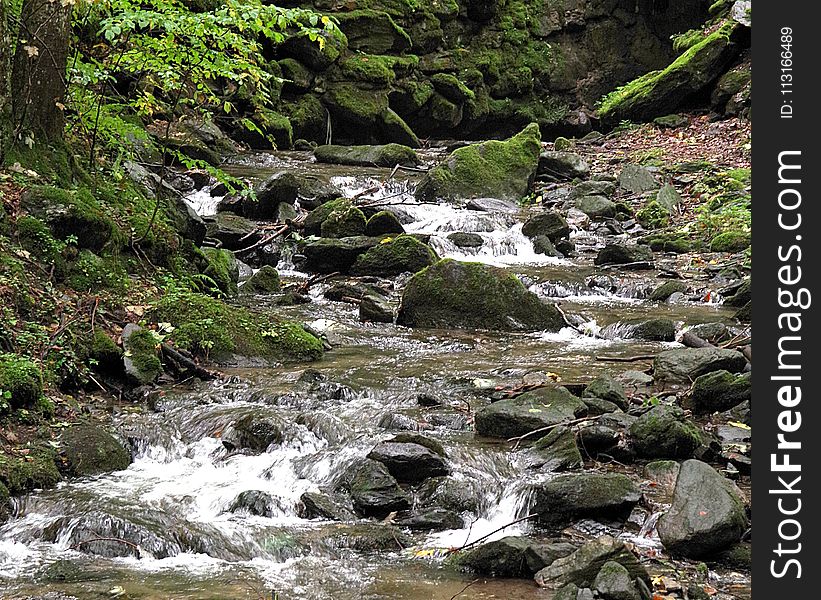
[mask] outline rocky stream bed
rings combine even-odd
[[[677,236],[649,238],[632,211],[655,201],[653,210],[680,211],[680,192],[696,176],[685,166],[679,171],[603,161],[596,140],[569,153],[542,146],[531,207],[516,202],[534,183],[528,173],[517,173],[517,148],[494,142],[475,151],[479,157],[506,155],[502,177],[490,172],[456,190],[452,181],[464,175],[445,147],[422,150],[407,161],[384,148],[342,149],[309,150],[245,155],[227,170],[258,182],[256,202],[242,205],[211,184],[187,192],[187,201],[207,225],[207,236],[238,256],[239,302],[304,322],[330,348],[318,362],[267,366],[235,356],[222,367],[227,376],[211,382],[192,379],[146,391],[147,401],[113,405],[116,430],[134,459],[126,469],[71,480],[15,500],[14,515],[0,530],[0,577],[6,598],[268,598],[317,600],[478,598],[584,600],[750,598],[750,320],[738,311],[750,301],[744,254],[691,252]],[[293,220],[303,224],[297,245],[283,243],[276,231]]]

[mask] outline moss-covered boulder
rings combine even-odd
[[[227,250],[238,250],[253,245],[261,239],[261,234],[257,232],[257,224],[243,217],[226,212],[221,212],[206,219],[207,237],[218,240],[223,248]]]
[[[65,430],[60,439],[60,453],[64,460],[66,471],[70,476],[86,476],[126,469],[131,462],[131,455],[122,444],[103,427],[93,424],[79,424]]]
[[[53,447],[38,446],[32,447],[26,456],[15,456],[4,453],[0,454],[0,481],[7,489],[10,495],[18,496],[36,489],[48,489],[53,487],[62,479],[57,466],[58,457]]]
[[[273,267],[269,265],[264,265],[246,281],[242,285],[239,289],[240,295],[271,294],[281,291],[281,282],[278,271]]]
[[[325,142],[328,129],[328,120],[326,110],[317,96],[310,94],[300,95],[295,101],[283,104],[281,111],[288,117],[291,124],[294,138],[315,142]]]
[[[355,10],[335,15],[339,22],[340,29],[344,32],[348,40],[348,48],[361,52],[377,54],[385,54],[389,52],[400,53],[410,49],[412,44],[410,37],[394,20],[388,13],[377,10]]]
[[[176,292],[165,296],[150,310],[149,317],[152,321],[169,323],[175,328],[168,338],[176,346],[205,358],[226,363],[237,362],[237,358],[256,358],[272,361],[303,361],[318,360],[323,355],[323,342],[298,323],[289,321],[282,321],[267,313],[252,312],[243,308],[229,305],[218,299],[194,292]]]
[[[304,267],[307,271],[319,273],[349,273],[359,256],[365,253],[372,248],[380,244],[383,238],[362,236],[352,236],[354,237],[310,239],[300,244],[300,251],[306,258]]]
[[[453,563],[461,568],[469,570],[478,574],[496,577],[526,578],[531,577],[537,572],[557,559],[569,555],[575,550],[575,546],[567,542],[546,540],[546,541],[530,539],[526,537],[511,536],[482,544],[476,548],[454,556]]]
[[[399,165],[412,167],[420,164],[420,159],[412,148],[398,144],[391,143],[385,145],[363,146],[349,146],[327,145],[317,147],[314,152],[316,162],[357,166],[369,166],[392,167]]]
[[[599,116],[604,122],[612,126],[623,120],[649,121],[659,116],[671,113],[695,96],[707,89],[724,71],[725,67],[737,56],[740,47],[732,41],[736,25],[731,22],[724,25],[687,50],[665,69],[649,73],[621,87],[604,98],[598,110]]]
[[[688,287],[685,282],[678,280],[671,280],[661,284],[652,290],[648,296],[648,300],[659,302],[665,301],[675,293],[687,293]]]
[[[436,91],[451,102],[462,104],[468,101],[475,100],[475,93],[466,86],[465,84],[452,74],[444,73],[438,73],[431,76],[431,81]]]
[[[522,232],[525,236],[533,238],[540,236],[545,236],[554,244],[563,238],[567,238],[570,233],[570,228],[564,217],[557,212],[553,211],[545,211],[529,217],[522,227]]]
[[[43,384],[41,370],[37,365],[28,359],[11,354],[0,354],[0,390],[9,394],[8,403],[10,408],[14,409],[21,408],[29,408],[35,405],[42,395],[43,391]],[[3,398],[0,398],[0,414],[2,411]]]
[[[726,411],[746,401],[751,400],[751,380],[749,374],[737,375],[721,370],[699,376],[693,384],[690,401],[693,411],[700,414]]]
[[[409,281],[403,293],[398,323],[406,326],[428,328],[441,327],[494,329],[499,330],[540,330],[557,331],[564,326],[564,319],[554,305],[544,302],[526,288],[516,276],[502,269],[478,263],[469,263],[444,259],[418,273]]]
[[[97,328],[92,336],[89,357],[93,359],[96,363],[95,368],[104,372],[111,373],[121,371],[123,366],[122,358],[123,354],[123,350],[101,328]]]
[[[616,562],[624,567],[630,575],[631,580],[640,579],[649,585],[650,576],[636,554],[625,546],[623,542],[608,535],[604,535],[584,543],[579,549],[565,557],[559,558],[536,574],[536,582],[539,586],[554,589],[564,585],[560,594],[564,599],[572,596],[562,595],[564,590],[571,590],[577,586],[588,587],[592,585],[604,564],[610,561]],[[574,593],[572,599],[577,598]]]
[[[448,235],[447,239],[456,246],[460,248],[479,248],[484,245],[484,239],[480,234],[469,232],[455,232]]]
[[[116,225],[104,208],[86,189],[71,191],[48,186],[34,186],[24,191],[20,199],[21,207],[30,214],[42,220],[57,238],[64,240],[72,235],[79,247],[100,251],[118,230]]]
[[[719,234],[712,238],[710,245],[710,250],[714,252],[729,252],[733,253],[743,251],[750,247],[751,243],[751,233],[737,230],[731,230]]]
[[[132,380],[141,385],[152,383],[164,371],[159,357],[158,346],[158,340],[151,331],[144,329],[133,323],[128,323],[124,329],[122,335],[124,350],[123,360],[126,373]]]
[[[335,211],[344,211],[352,206],[351,200],[344,198],[338,198],[322,204],[314,209],[308,214],[303,223],[303,228],[306,235],[311,236],[320,236],[323,222]]]
[[[284,80],[282,89],[286,92],[291,92],[299,94],[303,94],[309,91],[313,85],[314,77],[312,72],[300,62],[292,58],[286,58],[279,61],[278,62]]]
[[[435,263],[438,259],[437,255],[431,248],[414,237],[407,235],[401,235],[395,238],[385,238],[380,244],[373,247],[357,258],[351,270],[353,275],[372,275],[386,277],[394,276],[406,272],[415,273]]]
[[[363,212],[358,208],[351,205],[346,208],[341,208],[330,213],[326,219],[322,222],[320,229],[321,236],[325,238],[343,238],[364,235],[366,230],[366,218]]]
[[[701,435],[698,427],[688,420],[682,410],[677,406],[659,405],[654,407],[637,419],[630,427],[630,435],[638,455],[647,458],[690,458],[701,443]]]
[[[635,214],[640,224],[645,228],[650,230],[663,228],[669,225],[670,221],[670,212],[662,206],[657,200],[650,200]]]
[[[560,475],[537,487],[531,512],[537,513],[539,524],[552,529],[560,529],[581,518],[609,519],[625,519],[641,497],[641,493],[637,485],[626,475],[613,473],[578,473]]]
[[[658,381],[673,383],[678,382],[691,382],[700,376],[714,371],[725,370],[736,374],[743,370],[747,362],[743,354],[735,350],[707,347],[705,348],[679,348],[663,351],[656,356],[653,366],[654,378]]]
[[[239,267],[237,261],[232,252],[223,249],[209,248],[204,248],[203,252],[207,260],[207,265],[203,272],[203,274],[209,277],[214,283],[220,292],[229,297],[236,296],[238,290],[237,285],[239,277]]]
[[[623,385],[610,376],[605,374],[597,377],[590,382],[585,388],[582,395],[584,400],[586,398],[596,398],[607,401],[612,403],[622,410],[627,410],[629,403]]]
[[[403,226],[395,214],[387,210],[383,210],[376,213],[368,219],[366,226],[366,235],[371,237],[378,236],[396,234],[403,234],[405,231]]]
[[[362,459],[350,467],[340,483],[340,487],[348,491],[353,501],[355,510],[361,515],[370,517],[383,518],[393,511],[407,510],[411,507],[410,498],[399,486],[396,480],[382,463],[371,459]]]
[[[543,472],[560,472],[580,468],[583,464],[582,456],[578,447],[575,434],[570,428],[563,426],[557,426],[546,435],[538,440],[526,454],[526,463],[529,468],[538,469]]]
[[[290,172],[279,172],[261,182],[254,189],[255,194],[244,197],[242,201],[242,214],[247,218],[262,220],[276,220],[277,211],[281,203],[293,205],[297,199],[304,182],[302,178]]]
[[[540,388],[520,395],[514,398],[497,401],[475,413],[475,428],[477,434],[489,437],[509,438],[527,434],[538,429],[574,419],[585,414],[587,409],[584,403],[578,398],[572,395],[566,388],[557,386]]]
[[[516,135],[504,141],[493,140],[457,149],[441,164],[433,168],[421,181],[415,193],[417,199],[421,201],[452,200],[461,198],[484,197],[519,200],[527,194],[535,177],[541,146],[541,134],[538,126],[534,122]]]

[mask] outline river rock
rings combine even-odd
[[[389,211],[384,210],[376,213],[367,220],[365,235],[370,236],[379,236],[395,234],[403,234],[405,231],[403,226],[395,214]]]
[[[583,402],[572,394],[565,387],[551,386],[536,389],[513,398],[498,401],[476,412],[475,417],[475,428],[478,435],[491,437],[508,438],[527,434],[535,430],[579,417],[586,413],[586,407]]]
[[[650,462],[645,465],[643,477],[651,481],[653,486],[652,491],[653,498],[668,504],[672,503],[672,498],[680,469],[680,465],[677,461],[671,460],[659,460]]]
[[[273,416],[262,416],[255,414],[248,414],[241,417],[236,421],[224,429],[221,438],[223,446],[230,451],[240,450],[244,449],[259,453],[266,451],[269,446],[281,443],[284,437],[283,432],[284,424]]]
[[[492,140],[463,147],[456,150],[443,162],[429,171],[420,182],[415,193],[416,199],[422,201],[451,200],[474,197],[490,197],[518,201],[528,193],[535,177],[541,146],[541,135],[537,124],[532,123],[515,136],[503,141]]]
[[[690,402],[695,413],[703,413],[722,412],[732,408],[745,401],[751,400],[751,380],[749,374],[736,375],[724,370],[720,370],[700,376],[696,379],[693,385]]]
[[[409,167],[414,167],[420,164],[420,159],[412,148],[398,144],[391,143],[385,145],[363,146],[348,146],[328,145],[318,146],[314,151],[314,155],[317,162],[356,166],[376,166],[392,168],[397,165]]]
[[[121,336],[125,352],[123,356],[123,363],[126,374],[130,379],[141,385],[152,383],[163,371],[158,352],[158,342],[151,332],[133,323],[128,323],[124,328]]]
[[[639,165],[631,164],[627,164],[623,168],[618,177],[618,184],[621,189],[632,194],[643,194],[658,189],[660,184],[652,173],[646,168]]]
[[[582,457],[576,442],[575,434],[569,427],[558,426],[537,441],[526,453],[526,459],[528,467],[538,469],[543,472],[560,472],[579,468],[583,465]]]
[[[612,197],[616,190],[616,185],[613,181],[593,180],[582,182],[572,188],[567,197],[567,201],[572,201],[585,196],[603,196],[607,198]]]
[[[725,370],[734,373],[742,372],[747,362],[746,358],[738,351],[709,347],[705,348],[686,348],[666,350],[658,354],[655,358],[653,368],[655,381],[676,382],[684,382],[688,383],[700,376],[714,371]]]
[[[346,206],[332,211],[322,222],[320,228],[320,235],[324,238],[344,238],[364,235],[366,230],[366,218],[363,212],[359,208],[352,206]]]
[[[379,444],[372,449],[367,457],[385,465],[389,472],[397,481],[407,483],[417,483],[428,478],[447,475],[449,471],[445,458],[440,454],[421,444],[413,442],[386,441]]]
[[[418,492],[419,505],[430,507],[441,508],[458,513],[470,512],[475,513],[479,510],[481,490],[479,481],[470,480],[460,480],[449,477],[438,477],[428,479],[420,485]]]
[[[560,475],[553,479],[541,484],[536,488],[534,503],[531,512],[537,513],[539,523],[547,528],[560,529],[581,518],[624,520],[641,497],[640,489],[626,475],[611,473],[579,473]]]
[[[427,245],[412,236],[406,235],[401,235],[393,239],[386,239],[358,257],[352,267],[351,272],[356,275],[368,275],[386,277],[392,277],[406,272],[415,273],[435,263],[438,259],[436,253]]]
[[[630,428],[630,434],[635,448],[639,456],[650,458],[690,458],[701,443],[700,430],[686,418],[683,410],[676,406],[659,405],[652,408],[637,419]]]
[[[629,407],[629,402],[626,396],[623,385],[608,375],[604,374],[597,377],[586,386],[582,395],[583,402],[587,398],[598,398],[612,403],[620,409],[625,410]]]
[[[526,288],[516,276],[503,269],[478,263],[457,262],[451,259],[444,259],[416,274],[409,281],[404,290],[398,318],[399,324],[411,327],[431,328],[440,327],[530,331],[542,330],[557,331],[564,326],[564,320],[555,305],[544,302]]]
[[[359,304],[359,317],[361,322],[389,323],[393,323],[394,315],[393,307],[383,296],[375,294],[364,294]]]
[[[734,307],[742,307],[752,301],[751,282],[751,277],[743,282],[729,295],[724,299],[724,304]]]
[[[585,178],[589,175],[590,171],[589,164],[579,155],[571,152],[553,151],[544,151],[539,156],[537,173],[556,180],[566,179]]]
[[[461,232],[455,232],[448,235],[447,238],[450,241],[456,246],[460,248],[479,248],[484,244],[484,240],[481,235],[475,233]]]
[[[411,505],[410,499],[400,487],[385,465],[378,461],[366,458],[354,463],[345,474],[342,486],[349,491],[356,511],[363,516],[379,518],[383,518],[393,511],[400,511],[409,509]]]
[[[652,252],[647,246],[633,245],[629,245],[618,243],[608,243],[598,253],[594,261],[595,265],[625,264],[646,262],[651,264],[653,260]]]
[[[355,514],[347,507],[337,501],[329,495],[321,492],[304,492],[300,498],[300,517],[309,519],[318,518],[336,521],[350,521],[356,518]]]
[[[495,577],[522,578],[532,577],[536,572],[551,564],[556,560],[572,553],[576,548],[567,542],[557,541],[539,541],[523,537],[508,536],[504,538],[486,543],[465,553],[457,558],[456,563],[461,567],[469,569],[477,574]]]
[[[533,249],[536,254],[542,254],[551,257],[556,257],[560,255],[556,247],[548,237],[540,234],[532,239]]]
[[[234,214],[225,212],[220,212],[213,216],[205,217],[207,237],[221,241],[221,247],[230,250],[238,250],[253,245],[261,239],[261,234],[257,232],[257,224],[249,220]]]
[[[397,521],[398,526],[417,531],[438,531],[454,529],[461,529],[464,524],[463,520],[459,513],[454,511],[441,508],[433,508],[404,518]]]
[[[667,550],[673,554],[696,559],[725,549],[740,540],[748,525],[743,499],[736,486],[705,463],[693,459],[683,462],[679,473],[670,510],[659,519],[657,528],[662,542]]]
[[[231,513],[241,512],[245,512],[252,515],[266,517],[272,517],[280,510],[280,506],[272,495],[262,491],[256,490],[248,490],[240,493],[235,499],[229,509]]]
[[[593,590],[598,592],[598,596],[604,600],[642,600],[638,590],[634,584],[632,578],[626,568],[619,563],[614,561],[608,561],[602,566],[593,583]]]
[[[281,283],[278,271],[270,265],[266,265],[262,267],[242,284],[239,288],[240,295],[269,294],[278,293],[281,289]]]
[[[640,319],[636,320],[620,321],[609,325],[601,330],[600,335],[607,339],[634,339],[650,341],[670,342],[675,340],[675,326],[672,320],[663,318],[657,318],[646,320]]]
[[[276,220],[277,212],[280,203],[294,204],[297,199],[300,188],[300,181],[294,174],[287,172],[282,172],[273,175],[256,186],[254,196],[244,196],[242,202],[242,212],[244,217],[252,219],[265,220]]]
[[[87,476],[126,469],[131,462],[131,455],[120,442],[101,426],[90,424],[78,424],[64,430],[60,438],[60,451],[67,473],[73,476]]]
[[[612,201],[605,197],[600,195],[588,195],[577,198],[573,202],[573,206],[585,214],[592,219],[602,220],[602,219],[615,217],[616,213],[616,205]]]
[[[652,290],[648,296],[649,301],[663,302],[670,298],[674,293],[686,293],[688,289],[687,284],[682,281],[674,280],[670,280],[658,286]]]
[[[563,586],[559,589],[553,597],[553,600],[578,600],[579,595],[582,591],[574,584],[570,583]]]
[[[585,543],[578,550],[567,556],[556,560],[550,565],[539,571],[536,575],[536,582],[539,586],[555,589],[568,584],[584,587],[592,585],[601,568],[608,562],[616,562],[626,569],[631,579],[641,579],[649,584],[651,578],[636,556],[620,541],[606,535]]]
[[[359,256],[381,243],[381,239],[364,236],[355,236],[337,239],[327,238],[305,240],[300,247],[305,259],[304,268],[310,272],[323,273],[348,273],[353,266]]]
[[[523,235],[533,238],[540,236],[544,236],[554,243],[569,236],[570,228],[564,217],[555,211],[547,211],[531,216],[524,224],[522,228]]]

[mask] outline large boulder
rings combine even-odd
[[[672,320],[665,318],[656,318],[654,319],[641,319],[621,321],[611,324],[601,330],[600,335],[607,339],[636,339],[650,341],[655,341],[670,342],[675,340],[675,325]]]
[[[545,436],[538,440],[527,452],[526,462],[528,467],[538,469],[543,472],[556,472],[576,469],[582,466],[583,462],[574,433],[569,427],[557,426]]]
[[[532,238],[543,236],[547,237],[551,242],[556,243],[561,239],[569,237],[570,229],[568,224],[563,216],[554,211],[546,211],[532,216],[524,223],[522,230],[523,235]]]
[[[592,219],[597,220],[615,217],[616,213],[616,204],[604,196],[598,195],[588,195],[579,197],[573,201],[574,207],[584,213]]]
[[[12,354],[0,353],[0,388],[8,395],[7,399],[9,407],[14,409],[25,408],[32,408],[43,395],[43,379],[41,369],[37,364],[26,358]],[[5,411],[0,408],[0,414]]]
[[[86,476],[126,469],[131,462],[131,455],[120,442],[101,426],[89,424],[80,424],[69,428],[64,431],[60,439],[60,452],[68,473],[73,476]]]
[[[282,443],[284,436],[284,424],[274,417],[258,415],[253,413],[242,416],[223,430],[221,438],[223,446],[230,451],[248,451],[256,453],[263,453],[270,445]]]
[[[539,388],[512,398],[498,401],[476,412],[475,417],[475,428],[477,434],[490,437],[509,438],[527,434],[538,429],[574,419],[586,413],[586,405],[565,388],[557,386]]]
[[[262,236],[256,223],[237,215],[226,212],[220,212],[215,215],[206,218],[206,237],[219,240],[221,247],[227,250],[239,250],[252,245],[261,240]]]
[[[366,218],[363,212],[358,208],[353,206],[349,206],[345,208],[340,208],[331,212],[321,224],[320,231],[322,238],[342,238],[365,235],[366,230]]]
[[[599,252],[594,260],[595,265],[627,264],[640,263],[652,263],[653,259],[652,251],[647,246],[633,245],[629,245],[618,243],[608,243]]]
[[[641,596],[629,572],[624,566],[617,562],[613,561],[608,561],[602,567],[594,580],[592,589],[598,592],[599,596],[605,600],[642,600]]]
[[[303,224],[304,233],[309,236],[317,236],[321,235],[322,224],[329,218],[332,213],[339,211],[344,211],[353,206],[351,199],[341,198],[336,198],[320,205],[312,210],[305,218]]]
[[[242,201],[242,208],[243,216],[250,219],[267,220],[276,220],[281,202],[292,206],[297,199],[301,185],[300,179],[292,173],[286,172],[280,172],[259,183],[255,188],[255,194],[244,197]]]
[[[642,194],[657,189],[660,185],[652,173],[645,167],[634,164],[627,164],[623,168],[618,177],[618,183],[620,188],[626,192],[632,194]]]
[[[647,458],[690,458],[701,443],[701,436],[698,427],[687,419],[682,409],[676,406],[659,405],[652,408],[636,420],[630,427],[629,432],[635,448],[638,455]]]
[[[387,210],[383,210],[376,213],[369,218],[366,225],[366,235],[371,236],[378,236],[394,234],[403,234],[405,231],[403,226],[395,214]]]
[[[536,331],[540,330],[557,331],[564,326],[564,319],[555,306],[544,302],[537,296],[526,289],[516,276],[502,269],[478,263],[457,262],[451,259],[444,259],[416,274],[408,283],[404,291],[398,319],[399,324],[414,327],[432,328],[441,327]]]
[[[281,282],[278,271],[273,267],[269,265],[265,265],[244,282],[239,288],[239,295],[269,294],[273,294],[281,291]]]
[[[306,259],[304,267],[307,271],[321,273],[348,273],[358,257],[381,243],[381,239],[363,236],[353,236],[355,237],[313,239],[304,241],[299,249]]]
[[[387,239],[358,257],[351,270],[352,274],[359,275],[370,275],[386,277],[395,276],[405,272],[415,273],[435,263],[438,259],[437,255],[431,248],[414,237],[407,235],[400,235],[393,239]]]
[[[589,164],[579,155],[574,153],[561,151],[545,151],[540,154],[538,164],[538,174],[553,179],[567,179],[584,178],[588,176],[590,172]]]
[[[720,370],[697,377],[694,383],[690,399],[690,403],[695,413],[702,413],[723,412],[751,399],[751,380],[749,374],[737,375],[724,370]]]
[[[606,535],[587,542],[572,554],[558,559],[537,573],[535,579],[539,586],[555,589],[568,584],[584,587],[592,585],[601,569],[607,562],[615,562],[623,566],[627,571],[632,579],[640,579],[647,583],[651,582],[649,575],[635,554],[628,549],[623,542]]]
[[[576,550],[575,546],[563,541],[538,541],[523,537],[507,537],[486,543],[457,557],[455,562],[461,567],[468,569],[478,574],[496,577],[521,578],[528,578],[560,558],[567,556]]]
[[[356,511],[363,516],[383,518],[393,511],[407,510],[412,506],[408,495],[399,486],[396,480],[382,463],[371,459],[364,459],[352,465],[345,475],[341,486],[349,491]]]
[[[384,145],[347,146],[331,145],[325,145],[317,147],[314,152],[314,156],[317,162],[355,166],[375,166],[392,168],[397,165],[414,167],[420,164],[420,159],[412,148],[398,144],[392,143]]]
[[[426,201],[464,199],[472,197],[489,197],[518,200],[526,196],[535,177],[541,146],[541,136],[538,125],[533,123],[516,135],[504,141],[493,140],[460,148],[454,151],[444,162],[430,170],[421,181],[415,193],[417,200]]]
[[[583,398],[596,398],[611,402],[621,409],[626,410],[629,404],[623,385],[607,374],[598,376],[587,385],[582,394]]]
[[[417,483],[431,477],[443,476],[449,474],[449,469],[443,455],[439,452],[437,447],[421,436],[411,436],[407,441],[403,441],[401,437],[377,444],[368,455],[369,458],[385,465],[391,475],[399,482],[412,483]]]
[[[348,47],[355,51],[373,54],[400,53],[410,50],[412,43],[408,35],[393,19],[388,13],[375,10],[355,10],[348,12],[336,13],[335,17],[339,20],[339,26],[348,39]]]
[[[670,114],[692,98],[706,91],[713,82],[724,72],[726,67],[738,54],[740,46],[731,40],[738,26],[731,21],[724,25],[687,50],[664,69],[648,73],[609,94],[602,102],[599,111],[600,118],[607,124],[614,125],[623,120],[649,121],[659,116]]]
[[[678,477],[670,510],[659,519],[657,527],[662,542],[667,550],[674,554],[690,558],[699,558],[725,549],[739,541],[748,527],[748,522],[742,497],[736,486],[705,463],[694,459],[683,462]]]
[[[304,492],[300,498],[300,507],[299,511],[301,517],[310,519],[317,518],[339,521],[355,520],[356,516],[350,509],[329,495],[321,492]]]
[[[746,364],[746,358],[739,351],[708,347],[704,348],[684,348],[667,350],[658,354],[653,362],[654,376],[657,381],[690,383],[701,375],[716,371],[725,370],[734,373],[742,372]]]
[[[625,475],[613,473],[578,473],[561,475],[536,487],[533,510],[538,516],[538,520],[544,527],[560,529],[579,519],[585,518],[602,519],[625,519],[642,496],[638,486]]]

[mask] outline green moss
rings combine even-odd
[[[263,132],[274,141],[276,148],[281,149],[287,149],[292,147],[293,143],[293,128],[290,119],[286,116],[278,112],[267,109],[260,109],[253,115],[251,119],[259,128]]]
[[[344,211],[353,205],[350,200],[345,198],[340,198],[321,205],[309,213],[304,222],[304,230],[307,235],[319,235],[321,232],[321,227],[324,221],[335,211]]]
[[[694,245],[692,240],[683,234],[669,233],[671,234],[658,234],[647,237],[642,242],[650,246],[651,250],[662,252],[686,253],[694,250]]]
[[[432,169],[419,185],[416,192],[417,199],[426,201],[442,198],[467,198],[472,196],[485,197],[489,196],[510,198],[518,200],[527,194],[530,181],[535,173],[541,148],[541,138],[538,125],[534,123],[515,136],[504,141],[490,141],[457,149],[445,162]]]
[[[66,273],[66,262],[63,252],[65,245],[54,238],[49,229],[44,223],[35,217],[23,216],[16,221],[17,237],[21,247],[29,252],[39,260],[54,268],[55,275],[60,278]]]
[[[692,29],[684,33],[673,36],[673,48],[676,53],[680,54],[697,44],[701,42],[705,39],[707,34],[701,29]]]
[[[280,292],[281,287],[281,283],[278,271],[273,267],[269,265],[265,265],[245,282],[239,289],[240,295],[263,294],[268,294]]]
[[[238,266],[234,255],[229,250],[210,248],[202,249],[207,261],[207,266],[202,273],[211,278],[216,285],[219,291],[229,297],[236,297],[238,290]]]
[[[396,76],[393,68],[393,62],[389,57],[363,54],[357,54],[350,57],[340,64],[343,79],[348,80],[360,81],[385,86],[390,85],[394,80]]]
[[[177,346],[194,353],[217,360],[226,360],[234,354],[243,356],[285,360],[316,360],[322,356],[322,342],[304,330],[300,324],[280,322],[273,316],[251,312],[247,309],[231,306],[220,300],[197,293],[182,291],[175,291],[168,294],[156,304],[150,315],[156,322],[170,322],[175,328],[170,337]]]
[[[394,239],[388,238],[358,257],[352,268],[352,274],[381,276],[386,277],[398,275],[405,272],[415,273],[436,262],[438,258],[434,251],[428,246],[412,236],[406,235],[400,235]]]
[[[321,236],[329,238],[339,238],[364,235],[366,228],[366,218],[363,212],[358,208],[349,205],[349,207],[331,212],[321,225]]]
[[[751,243],[751,237],[748,232],[740,231],[727,231],[713,237],[710,244],[711,251],[716,252],[739,252],[747,249]]]
[[[333,85],[326,93],[324,98],[333,110],[344,115],[347,119],[362,125],[369,125],[375,123],[379,117],[388,107],[387,96],[385,92],[369,90],[363,90],[354,85],[346,83]]]
[[[117,439],[100,426],[88,424],[78,424],[64,431],[61,437],[61,453],[65,460],[66,472],[72,476],[86,476],[126,469],[131,462],[130,454]]]
[[[290,121],[294,138],[320,142],[326,140],[327,112],[318,98],[311,94],[306,94],[299,97],[296,101],[284,103],[281,109]]]
[[[669,213],[657,200],[652,200],[635,214],[642,226],[648,229],[659,229],[669,225],[670,219]]]
[[[476,94],[470,89],[455,76],[447,73],[438,73],[431,76],[431,81],[436,90],[445,97],[453,102],[459,103],[463,103],[469,100],[475,100]]]
[[[11,354],[0,354],[0,390],[9,393],[8,404],[12,409],[32,407],[42,395],[43,389],[42,373],[39,367],[28,359]],[[0,409],[5,401],[0,394]]]
[[[87,291],[108,290],[123,292],[128,288],[128,275],[122,263],[117,257],[110,255],[101,257],[88,250],[82,250],[74,261],[69,265],[66,280],[66,284],[76,291]]]
[[[12,496],[18,496],[36,489],[46,489],[54,487],[61,479],[56,463],[57,456],[53,449],[45,447],[38,446],[30,449],[28,454],[22,457],[0,454],[0,480],[6,487]]]
[[[128,338],[124,339],[125,355],[134,365],[136,372],[132,369],[132,376],[136,377],[142,385],[153,382],[163,371],[162,365],[157,352],[158,341],[151,331],[145,329],[141,329],[132,333]]]
[[[122,368],[122,359],[123,351],[102,329],[97,328],[92,337],[89,355],[97,364],[102,370],[113,370]]]
[[[573,143],[565,137],[557,137],[554,141],[554,150],[559,151],[569,151],[573,147]]]
[[[24,144],[16,144],[7,150],[4,159],[5,165],[12,165],[16,163],[27,169],[33,170],[38,176],[47,181],[52,181],[62,185],[67,185],[76,179],[84,180],[89,177],[78,165],[68,146],[64,144],[57,144],[45,146],[40,144],[30,148]]]

